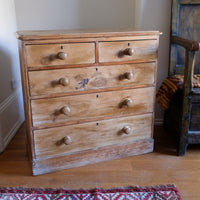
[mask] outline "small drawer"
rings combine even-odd
[[[25,51],[26,49],[27,66],[30,67],[52,66],[56,65],[83,64],[94,63],[95,61],[95,44],[93,43],[69,43],[67,44],[59,44],[39,45],[27,45]]]
[[[157,40],[141,40],[139,41],[129,41],[109,42],[100,42],[99,45],[99,62],[103,63],[104,62],[118,62],[122,61],[141,60],[145,60],[145,61],[149,60],[153,60],[157,58]]]
[[[104,88],[124,87],[140,85],[154,84],[155,79],[154,75],[155,69],[155,63],[143,63],[141,64],[130,64],[122,65],[106,66],[81,68],[52,70],[36,71],[29,71],[29,76],[30,92],[31,96],[45,95],[63,93],[78,91],[97,89]]]
[[[146,139],[151,137],[152,123],[152,114],[144,114],[146,115],[141,115],[121,118],[108,120],[99,121],[75,125],[66,126],[46,129],[38,130],[34,131],[34,135],[35,151],[36,159],[53,157],[58,156],[70,154],[86,150],[92,149],[99,148],[110,145],[130,143],[137,140]]]
[[[124,90],[109,92],[87,94],[62,97],[43,99],[37,99],[31,101],[32,114],[33,126],[40,128],[42,127],[69,124],[73,124],[102,119],[107,118],[118,116],[122,116],[134,114],[144,113],[153,111],[153,103],[154,87],[149,87],[147,88],[143,88]]]

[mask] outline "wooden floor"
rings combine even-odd
[[[23,124],[18,132],[6,149],[0,156],[0,187],[15,187],[22,186],[27,187],[60,188],[77,189],[81,188],[86,189],[97,187],[106,188],[111,188],[119,186],[132,186],[136,185],[145,186],[174,183],[178,188],[183,198],[183,199],[194,200],[200,199],[200,193],[199,189],[200,185],[200,145],[193,145],[189,146],[185,157],[176,157],[176,146],[175,139],[168,133],[164,131],[162,127],[155,127],[155,152],[143,155],[131,157],[119,160],[115,160],[101,163],[78,168],[70,169],[54,173],[37,176],[32,176],[30,162],[29,164],[26,149],[26,132],[25,127]]]

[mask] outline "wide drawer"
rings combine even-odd
[[[100,42],[99,45],[99,62],[118,62],[122,61],[141,60],[149,60],[156,59],[157,55],[157,40],[140,40],[138,41],[129,41],[109,42]]]
[[[141,64],[134,64],[118,65],[108,66],[80,68],[74,68],[54,70],[34,71],[28,72],[29,76],[30,92],[31,96],[44,95],[60,93],[64,93],[78,91],[97,89],[103,88],[124,87],[149,84],[154,84],[154,80],[155,63],[143,63]]]
[[[153,110],[153,103],[154,87],[150,87],[146,88],[142,88],[118,91],[97,93],[78,95],[63,97],[31,100],[31,102],[33,126],[38,127],[55,126],[53,125],[69,124],[80,123],[88,121],[92,121],[96,119],[102,119],[110,117],[121,116],[139,113],[152,112]]]
[[[59,44],[39,45],[27,45],[25,51],[26,49],[27,66],[30,67],[38,67],[45,66],[62,65],[75,64],[79,64],[94,63],[95,61],[95,44],[93,43],[69,43],[67,44]]]
[[[152,123],[152,114],[144,114],[146,115],[141,115],[121,118],[108,120],[99,121],[87,123],[76,125],[65,126],[61,127],[38,130],[34,131],[34,135],[35,149],[36,158],[45,158],[70,154],[80,151],[91,149],[99,148],[110,145],[128,143],[138,140],[149,138],[151,137]]]

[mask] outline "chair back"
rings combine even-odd
[[[200,41],[200,0],[172,0],[171,26],[171,36],[179,36],[183,38],[195,41]],[[174,44],[171,43],[170,61],[169,74],[169,75],[178,74],[182,74],[184,73],[185,57],[185,49],[182,47],[178,45]],[[199,74],[200,74],[200,51],[196,53],[195,64],[194,73]]]

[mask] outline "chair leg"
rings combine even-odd
[[[185,156],[185,154],[187,149],[188,143],[187,145],[186,139],[182,139],[184,138],[180,139],[177,149],[177,152],[178,156]]]
[[[182,121],[182,125],[179,127],[181,127],[179,137],[179,143],[177,148],[177,152],[178,156],[185,156],[185,154],[187,149],[188,143],[188,133],[189,119],[188,114],[184,116],[183,115]]]
[[[178,135],[180,135],[178,154],[178,155],[183,156],[184,156],[186,151],[188,140],[189,122],[189,115],[191,108],[190,109],[191,101],[191,96],[189,96],[192,90],[192,81],[193,73],[195,62],[195,51],[192,51],[186,50],[185,55],[185,69],[184,73],[183,92],[182,113],[181,126],[180,133],[182,133]]]

